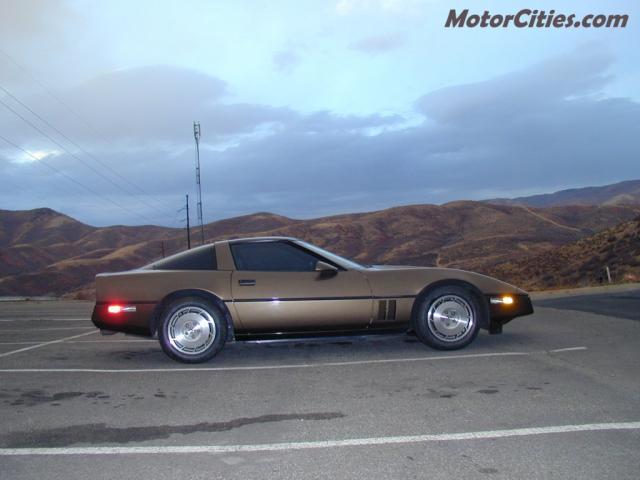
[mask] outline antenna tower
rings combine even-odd
[[[201,180],[200,159],[199,144],[201,133],[200,126],[200,122],[194,122],[194,135],[196,146],[196,172],[197,194],[197,216],[198,222],[200,226],[201,238],[201,244],[205,243],[204,231],[203,222],[202,203]]]

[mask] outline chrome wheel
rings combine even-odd
[[[214,320],[209,312],[199,307],[192,306],[181,308],[173,314],[167,323],[167,336],[172,347],[183,354],[192,355],[198,354],[204,351],[214,342],[217,332]]]
[[[427,323],[429,331],[437,338],[444,342],[456,342],[462,339],[471,333],[474,329],[476,320],[472,308],[466,300],[460,296],[451,294],[441,296],[435,299],[429,308],[427,314]]]

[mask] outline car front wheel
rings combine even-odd
[[[216,306],[205,300],[198,298],[181,298],[171,303],[162,314],[158,336],[160,344],[164,352],[172,359],[186,363],[199,363],[207,361],[216,355],[223,347],[226,340],[226,322],[223,314]]]
[[[465,288],[455,285],[438,287],[427,293],[421,300],[414,323],[415,331],[422,342],[434,348],[442,350],[453,350],[463,348],[472,342],[477,335],[483,312],[476,298]]]

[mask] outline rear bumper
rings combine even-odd
[[[113,331],[145,336],[151,336],[151,320],[154,314],[156,302],[127,302],[121,305],[128,307],[132,307],[118,313],[110,313],[108,310],[110,303],[106,302],[97,302],[92,313],[92,321],[95,326],[102,330]]]
[[[491,302],[491,298],[500,297],[499,293],[494,295],[486,295],[490,315],[489,330],[490,333],[502,333],[502,326],[517,317],[528,315],[534,312],[530,297],[526,294],[509,294],[513,299],[513,304],[495,303]]]

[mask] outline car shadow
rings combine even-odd
[[[473,343],[464,349],[451,351],[440,351],[423,344],[416,336],[404,334],[384,335],[367,335],[294,339],[267,341],[242,341],[229,343],[215,358],[202,364],[191,365],[178,363],[165,356],[158,344],[143,343],[138,347],[111,349],[95,353],[100,362],[112,368],[142,368],[178,368],[187,366],[191,368],[235,368],[292,365],[303,365],[342,362],[361,362],[429,357],[440,357],[521,351],[529,351],[530,337],[515,332],[498,335],[491,335],[481,332]]]

